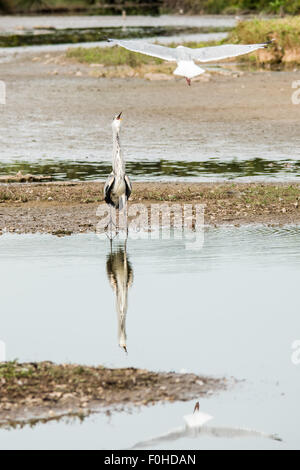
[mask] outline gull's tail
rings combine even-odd
[[[205,70],[196,65],[193,61],[184,61],[184,60],[178,62],[178,66],[174,72],[175,75],[177,75],[185,77],[189,79],[190,79],[204,73],[206,71]]]

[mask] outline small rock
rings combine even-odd
[[[97,64],[94,63],[90,64],[90,67],[93,68],[97,68],[104,67],[104,64]]]
[[[149,72],[144,75],[144,79],[145,78],[150,81],[158,81],[163,80],[167,81],[169,80],[173,80],[173,76],[162,73],[153,73]]]

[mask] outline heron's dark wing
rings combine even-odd
[[[109,41],[133,52],[141,53],[147,55],[159,58],[163,60],[172,61],[177,61],[177,53],[176,49],[154,44],[147,43],[143,41],[131,41],[113,40],[109,40]]]
[[[116,292],[117,288],[117,281],[115,276],[114,273],[108,273],[108,279],[111,285],[112,289]]]
[[[106,203],[110,205],[111,201],[110,195],[115,181],[115,177],[113,173],[111,173],[107,179],[105,184],[104,187],[104,198]]]
[[[131,194],[132,190],[132,185],[130,179],[126,174],[124,180],[125,178],[126,192],[126,196],[127,200],[128,200]]]
[[[196,49],[192,49],[188,48],[191,58],[197,61],[204,62],[215,61],[235,57],[247,54],[266,47],[269,44],[265,43],[265,44],[239,45],[225,45],[210,47],[205,47]]]
[[[133,270],[131,269],[131,265],[128,273],[128,286],[131,287],[133,283],[134,276],[133,275]]]

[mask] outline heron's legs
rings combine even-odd
[[[185,77],[188,85],[191,86],[191,79],[186,77]]]
[[[126,233],[126,239],[128,236],[128,228],[127,209],[127,200],[125,195],[122,195],[120,199],[120,205],[122,209],[119,212],[119,227],[120,229],[125,231]]]
[[[110,240],[111,246],[112,248],[112,241],[117,237],[118,233],[116,230],[113,234],[112,230],[109,231],[109,233],[106,229],[105,233],[108,239]]]
[[[110,205],[110,218],[108,223],[105,229],[107,235],[111,240],[115,238],[118,234],[118,230],[116,222],[116,209]],[[115,233],[113,236],[113,227],[115,227]],[[107,233],[109,230],[109,236],[108,233]]]

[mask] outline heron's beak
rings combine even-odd
[[[128,354],[128,351],[126,346],[123,346],[123,348],[126,354]]]
[[[117,117],[116,119],[119,120],[123,119],[121,118],[122,114],[122,113],[121,111],[120,113]]]
[[[200,406],[199,402],[196,402],[194,409],[194,413],[199,412],[200,408]]]

